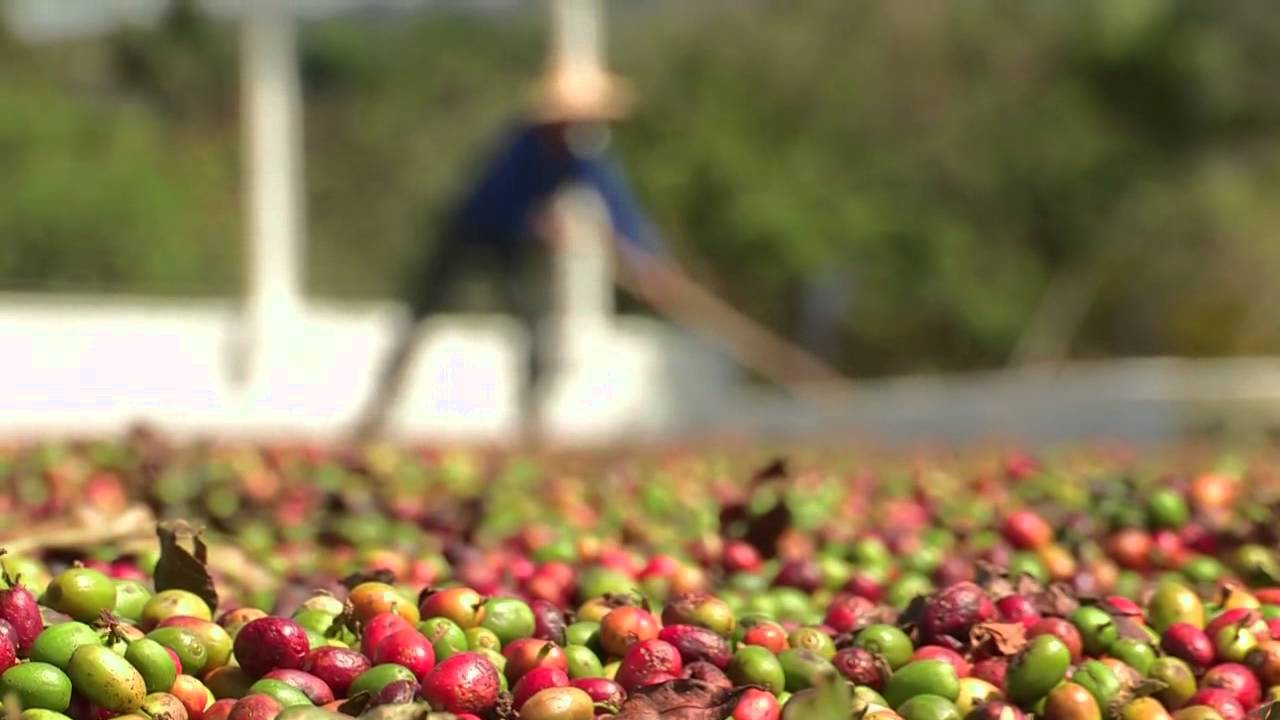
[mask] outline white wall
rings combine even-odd
[[[566,366],[546,405],[551,430],[567,440],[592,441],[692,438],[729,433],[764,434],[773,439],[822,436],[902,442],[1012,438],[1050,442],[1104,437],[1161,443],[1205,423],[1280,422],[1280,358],[1220,360],[1144,359],[936,377],[904,377],[862,382],[847,407],[821,413],[773,390],[748,387],[724,357],[663,323],[625,316],[602,327],[593,319],[566,349]],[[238,315],[230,304],[82,297],[0,296],[0,435],[115,433],[142,419],[173,433],[338,435],[346,430],[361,408],[401,313],[396,305],[310,305],[301,324],[265,347],[264,374],[248,385],[235,384],[232,373]],[[524,367],[520,327],[499,316],[444,316],[429,324],[393,427],[402,436],[500,441],[513,430],[515,386]]]
[[[153,421],[174,432],[272,433],[333,435],[344,432],[357,417],[402,315],[395,305],[312,305],[294,329],[275,335],[262,347],[261,374],[244,385],[235,382],[234,364],[239,316],[231,304],[159,302],[126,299],[14,296],[0,299],[0,434],[114,432],[136,421]],[[730,391],[736,375],[723,359],[666,326],[648,319],[623,317],[610,324],[579,328],[570,358],[547,398],[549,430],[569,439],[599,441],[677,433],[704,417]],[[523,370],[525,338],[516,324],[497,316],[443,316],[428,322],[392,428],[400,434],[484,440],[505,438],[515,426],[515,388]]]

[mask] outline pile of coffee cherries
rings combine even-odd
[[[1075,720],[1121,717],[1125,720],[1236,720],[1259,715],[1280,698],[1280,639],[1280,590],[1221,583],[1216,594],[1204,599],[1188,583],[1168,576],[1153,583],[1141,603],[1120,595],[1083,598],[1068,588],[988,569],[982,584],[964,579],[918,597],[900,611],[875,602],[860,579],[834,595],[818,623],[783,620],[767,612],[737,611],[710,591],[675,593],[660,610],[637,591],[588,595],[572,610],[544,598],[485,595],[460,583],[411,596],[398,586],[370,579],[357,584],[343,598],[321,591],[286,616],[242,606],[216,615],[201,596],[178,588],[153,593],[142,580],[115,578],[90,567],[71,567],[54,576],[38,597],[19,577],[0,593],[0,696],[27,720],[143,720],[263,720],[363,715],[389,705],[414,704],[467,720],[502,717],[539,720],[639,717],[628,697],[646,698],[636,708],[653,710],[652,689],[666,687],[722,718],[741,720],[858,716],[907,720],[1016,719],[1029,715]],[[546,563],[535,569],[535,576],[572,584],[575,572],[569,564]],[[660,571],[665,561],[655,557],[639,575]]]
[[[924,459],[863,472],[773,469],[733,480],[723,464],[682,460],[656,463],[647,474],[552,471],[492,482],[483,511],[507,519],[473,529],[437,524],[431,506],[465,507],[444,495],[412,498],[387,475],[370,475],[396,499],[373,528],[411,527],[412,532],[296,535],[254,548],[250,556],[320,556],[307,563],[263,564],[278,571],[282,592],[225,591],[222,572],[157,568],[155,553],[100,548],[0,559],[0,703],[23,720],[340,720],[341,716],[388,720],[728,720],[1018,720],[1030,716],[1064,720],[1264,720],[1280,699],[1280,565],[1274,552],[1280,483],[1263,462],[1189,473],[1156,472],[1130,457],[1090,456],[1053,465],[1017,454],[985,467]],[[283,520],[334,524],[357,519],[359,503],[331,504],[325,498],[357,494],[345,475],[331,495],[303,493]],[[235,543],[238,535],[227,531],[210,542]],[[325,554],[343,557],[329,571]]]

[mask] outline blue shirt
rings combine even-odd
[[[582,156],[553,152],[538,136],[536,126],[524,125],[516,128],[457,210],[454,221],[461,231],[460,236],[498,242],[515,242],[530,235],[535,210],[567,182],[577,182],[593,188],[604,202],[614,231],[624,244],[624,249],[654,254],[661,252],[661,242],[631,192],[621,172],[606,155]]]

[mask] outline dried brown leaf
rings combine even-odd
[[[1146,629],[1142,624],[1130,617],[1126,616],[1113,616],[1113,622],[1117,630],[1118,638],[1131,638],[1145,643],[1150,641],[1150,637]]]
[[[1026,627],[1021,623],[1007,623],[990,622],[979,624],[973,627],[970,633],[970,640],[975,648],[986,646],[993,648],[999,654],[1005,656],[1015,655],[1027,645]]]
[[[1036,595],[1042,593],[1045,589],[1043,585],[1033,577],[1025,573],[1021,573],[1014,581],[1014,589],[1017,594],[1024,595]]]
[[[1053,583],[1048,588],[1033,594],[1033,606],[1043,616],[1067,617],[1080,607],[1080,603],[1068,587],[1061,583]]]
[[[1004,569],[986,560],[979,560],[975,563],[976,569],[975,580],[988,594],[997,599],[1015,594],[1014,585],[1009,579]]]
[[[747,502],[726,503],[722,509],[719,518],[721,534],[726,537],[734,536],[745,526],[741,533],[743,538],[766,556],[776,556],[780,537],[792,526],[792,514],[784,501],[780,498],[774,507],[762,515],[752,517]],[[749,485],[753,491],[767,483],[789,477],[790,472],[785,458],[777,457],[753,473]]]
[[[729,717],[741,696],[753,686],[724,689],[699,680],[689,679],[678,679],[639,689],[631,694],[616,715],[614,720],[724,720]]]
[[[896,622],[898,626],[909,633],[922,623],[926,601],[925,596],[917,596],[912,599],[908,605],[898,616]]]
[[[212,611],[217,609],[218,597],[214,582],[207,568],[207,548],[198,530],[185,521],[177,520],[158,524],[156,530],[160,543],[160,555],[154,570],[154,584],[157,591],[179,589],[191,592],[202,598]],[[194,552],[186,550],[179,540],[191,540]]]
[[[885,606],[879,606],[866,615],[867,625],[876,624],[895,624],[900,620],[901,613],[891,606],[883,605]]]
[[[753,487],[768,481],[778,479],[784,479],[790,476],[787,458],[779,456],[774,458],[753,473],[751,480],[751,484]]]

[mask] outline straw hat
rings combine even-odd
[[[553,66],[536,87],[532,111],[535,120],[546,123],[557,122],[618,120],[626,116],[633,105],[634,93],[626,81],[592,64],[575,64],[561,63]]]

